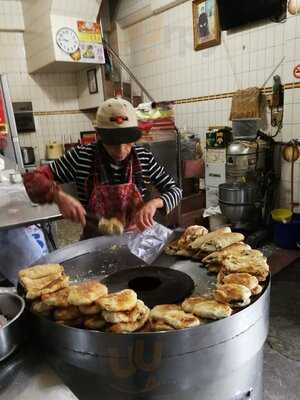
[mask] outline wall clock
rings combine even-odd
[[[56,41],[61,50],[68,54],[75,60],[81,59],[80,58],[79,41],[78,37],[76,33],[73,29],[67,27],[63,27],[58,30],[56,36]]]

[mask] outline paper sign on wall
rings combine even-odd
[[[59,49],[59,59],[63,61],[72,61],[83,63],[105,64],[104,48],[103,50],[101,27],[99,23],[94,22],[84,21],[73,19],[72,23],[69,19],[68,23],[56,30],[56,42]]]

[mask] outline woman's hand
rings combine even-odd
[[[144,231],[145,229],[150,228],[153,226],[154,222],[154,217],[156,213],[157,209],[165,207],[162,199],[160,198],[156,198],[146,203],[137,213],[135,221],[137,227],[140,231]]]
[[[68,219],[72,221],[72,222],[79,223],[83,226],[87,225],[86,224],[86,221],[85,216],[86,212],[84,208],[80,202],[74,198],[72,196],[68,195],[62,191],[59,191],[59,192],[55,194],[54,200],[55,202],[58,206],[61,213],[65,219]]]

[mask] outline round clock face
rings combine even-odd
[[[59,47],[66,53],[71,54],[75,52],[78,49],[79,45],[79,40],[75,31],[70,28],[65,27],[58,30],[56,37],[56,40]]]

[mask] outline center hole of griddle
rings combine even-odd
[[[154,290],[160,286],[162,282],[159,278],[155,277],[151,277],[147,276],[149,277],[138,277],[133,279],[128,282],[128,287],[133,290],[137,292],[150,291]]]

